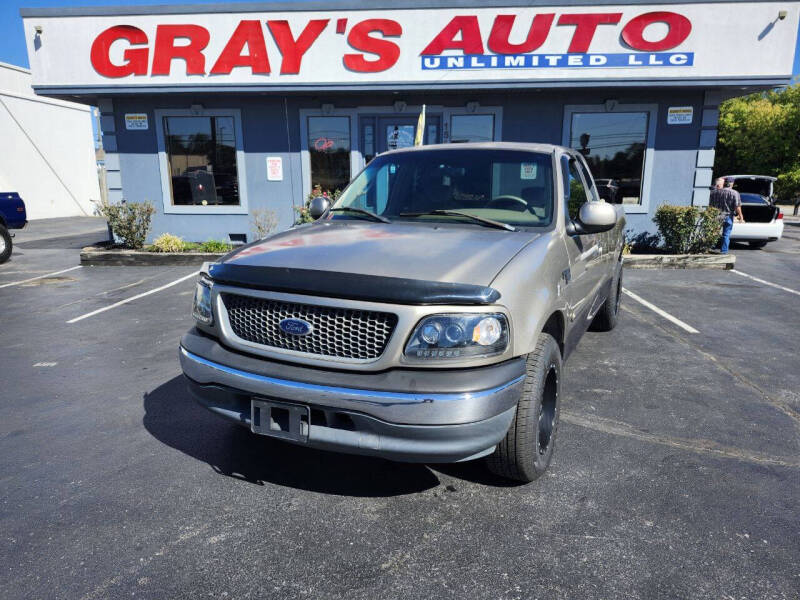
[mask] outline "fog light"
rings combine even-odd
[[[502,333],[502,327],[498,319],[494,317],[488,317],[483,319],[474,327],[472,335],[472,341],[482,346],[490,346],[494,344],[499,340]]]

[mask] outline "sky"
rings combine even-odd
[[[218,3],[222,0],[129,0],[125,2],[110,0],[25,0],[21,1],[13,0],[0,0],[0,62],[5,62],[19,66],[28,67],[27,55],[21,19],[18,12],[21,7],[86,6],[95,5],[107,6],[112,5],[194,4]],[[793,73],[796,81],[800,73],[800,37],[795,54]]]

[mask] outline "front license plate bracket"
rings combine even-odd
[[[299,442],[307,442],[309,430],[309,408],[303,405],[258,398],[252,398],[251,403],[251,429],[253,433]]]

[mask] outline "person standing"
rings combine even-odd
[[[722,222],[722,236],[720,252],[725,255],[729,249],[731,231],[735,214],[740,222],[744,222],[741,206],[741,199],[739,193],[732,188],[734,182],[721,177],[715,181],[715,186],[710,195],[709,204],[720,211],[720,218]]]

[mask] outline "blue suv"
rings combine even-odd
[[[12,234],[8,231],[11,229],[21,229],[27,224],[27,219],[26,208],[24,202],[16,192],[0,192],[0,264],[6,262],[10,256],[12,251]]]

